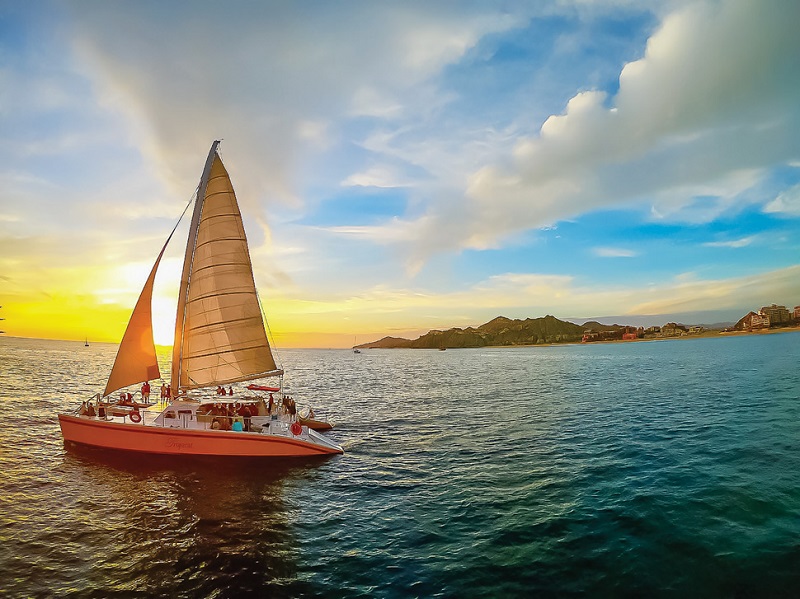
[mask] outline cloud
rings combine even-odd
[[[738,278],[707,280],[694,279],[684,280],[676,279],[672,284],[645,290],[637,295],[637,301],[629,304],[626,314],[664,314],[676,312],[717,310],[736,307],[759,306],[774,301],[790,303],[800,295],[800,265]]]
[[[708,247],[739,248],[747,247],[756,240],[757,236],[749,236],[741,238],[727,241],[707,242],[702,245]]]
[[[391,168],[383,166],[376,166],[362,172],[353,174],[342,182],[342,186],[355,187],[367,187],[390,188],[405,187],[409,185],[408,181],[403,181]]]
[[[592,252],[595,256],[602,257],[617,258],[622,257],[629,258],[638,256],[638,252],[629,249],[609,247],[599,247],[593,248]]]
[[[791,216],[800,216],[800,185],[796,185],[779,194],[777,197],[765,205],[763,211],[769,213]]]
[[[301,7],[271,3],[242,5],[233,11],[214,2],[196,2],[189,13],[171,4],[141,3],[121,11],[117,6],[80,2],[70,3],[74,26],[74,46],[105,105],[114,106],[126,115],[133,136],[163,180],[180,193],[196,182],[198,157],[214,138],[231,139],[223,148],[237,166],[237,186],[243,198],[253,197],[268,204],[277,201],[301,203],[293,177],[300,158],[337,134],[329,125],[349,118],[377,116],[395,118],[424,107],[424,99],[438,95],[432,77],[457,60],[484,35],[514,27],[521,17],[491,9],[455,11],[424,3],[385,4],[344,3],[337,6],[319,2]]]
[[[577,216],[586,212],[638,202],[653,202],[653,214],[679,221],[708,222],[738,205],[741,193],[756,184],[771,166],[796,161],[800,153],[800,137],[791,133],[799,127],[800,83],[796,75],[795,57],[800,55],[800,39],[793,24],[800,16],[800,5],[792,2],[763,3],[743,0],[722,3],[706,2],[689,4],[668,15],[648,42],[643,58],[627,64],[620,73],[618,92],[612,97],[599,90],[581,91],[568,102],[565,111],[545,120],[537,135],[521,139],[507,158],[473,171],[463,202],[438,204],[429,210],[430,227],[421,229],[420,239],[431,239],[432,228],[449,236],[446,243],[452,248],[484,248],[512,233]],[[458,227],[441,226],[458,220]]]
[[[447,293],[440,293],[418,288],[402,288],[380,285],[349,295],[316,295],[303,301],[294,300],[290,315],[277,315],[275,322],[296,318],[306,323],[317,319],[321,325],[333,319],[332,315],[357,314],[361,323],[387,322],[386,315],[394,327],[415,329],[426,325],[433,328],[477,325],[498,315],[516,318],[538,317],[548,314],[563,318],[578,314],[589,316],[600,314],[643,315],[669,315],[685,312],[712,312],[749,309],[773,302],[791,304],[800,294],[800,265],[748,276],[719,279],[703,279],[692,273],[684,273],[646,287],[628,287],[610,282],[606,286],[584,285],[577,277],[531,273],[507,273],[490,277],[470,287]]]

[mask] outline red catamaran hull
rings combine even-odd
[[[306,457],[343,453],[340,449],[330,448],[292,438],[263,434],[221,431],[210,431],[169,428],[101,421],[63,414],[58,415],[64,441],[110,449],[156,454],[171,455],[263,457]]]

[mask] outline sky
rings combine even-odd
[[[287,347],[345,347],[390,335],[414,338],[432,329],[477,326],[497,316],[643,324],[729,322],[768,304],[800,305],[800,5],[796,0],[664,1],[257,1],[0,1],[0,251],[0,324],[7,335],[118,342],[157,253],[195,191],[211,143],[217,138],[242,208],[259,292],[275,343]],[[170,344],[183,247],[173,242],[161,265],[153,302],[157,343]]]

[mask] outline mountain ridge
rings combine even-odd
[[[503,316],[499,316],[477,327],[455,328],[444,330],[432,330],[414,340],[396,337],[385,337],[379,340],[362,344],[355,347],[362,349],[381,348],[405,348],[428,349],[467,348],[498,346],[528,345],[581,342],[585,329],[591,328],[595,330],[610,331],[626,327],[618,325],[604,325],[591,321],[582,325],[560,320],[553,316],[548,315],[540,318],[512,319]]]

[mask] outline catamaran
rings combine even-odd
[[[153,454],[266,457],[300,457],[343,453],[341,446],[300,422],[294,409],[281,413],[271,394],[268,405],[263,396],[215,397],[204,390],[216,387],[218,391],[235,383],[279,377],[278,387],[264,387],[276,391],[281,402],[284,370],[277,365],[270,345],[255,284],[243,222],[230,177],[218,153],[219,141],[213,142],[196,192],[179,290],[169,384],[166,400],[150,403],[144,395],[140,403],[125,391],[116,399],[112,394],[129,386],[147,382],[161,378],[153,335],[151,305],[156,272],[177,224],[158,255],[132,313],[103,393],[86,400],[73,412],[58,414],[64,442],[115,450]]]

